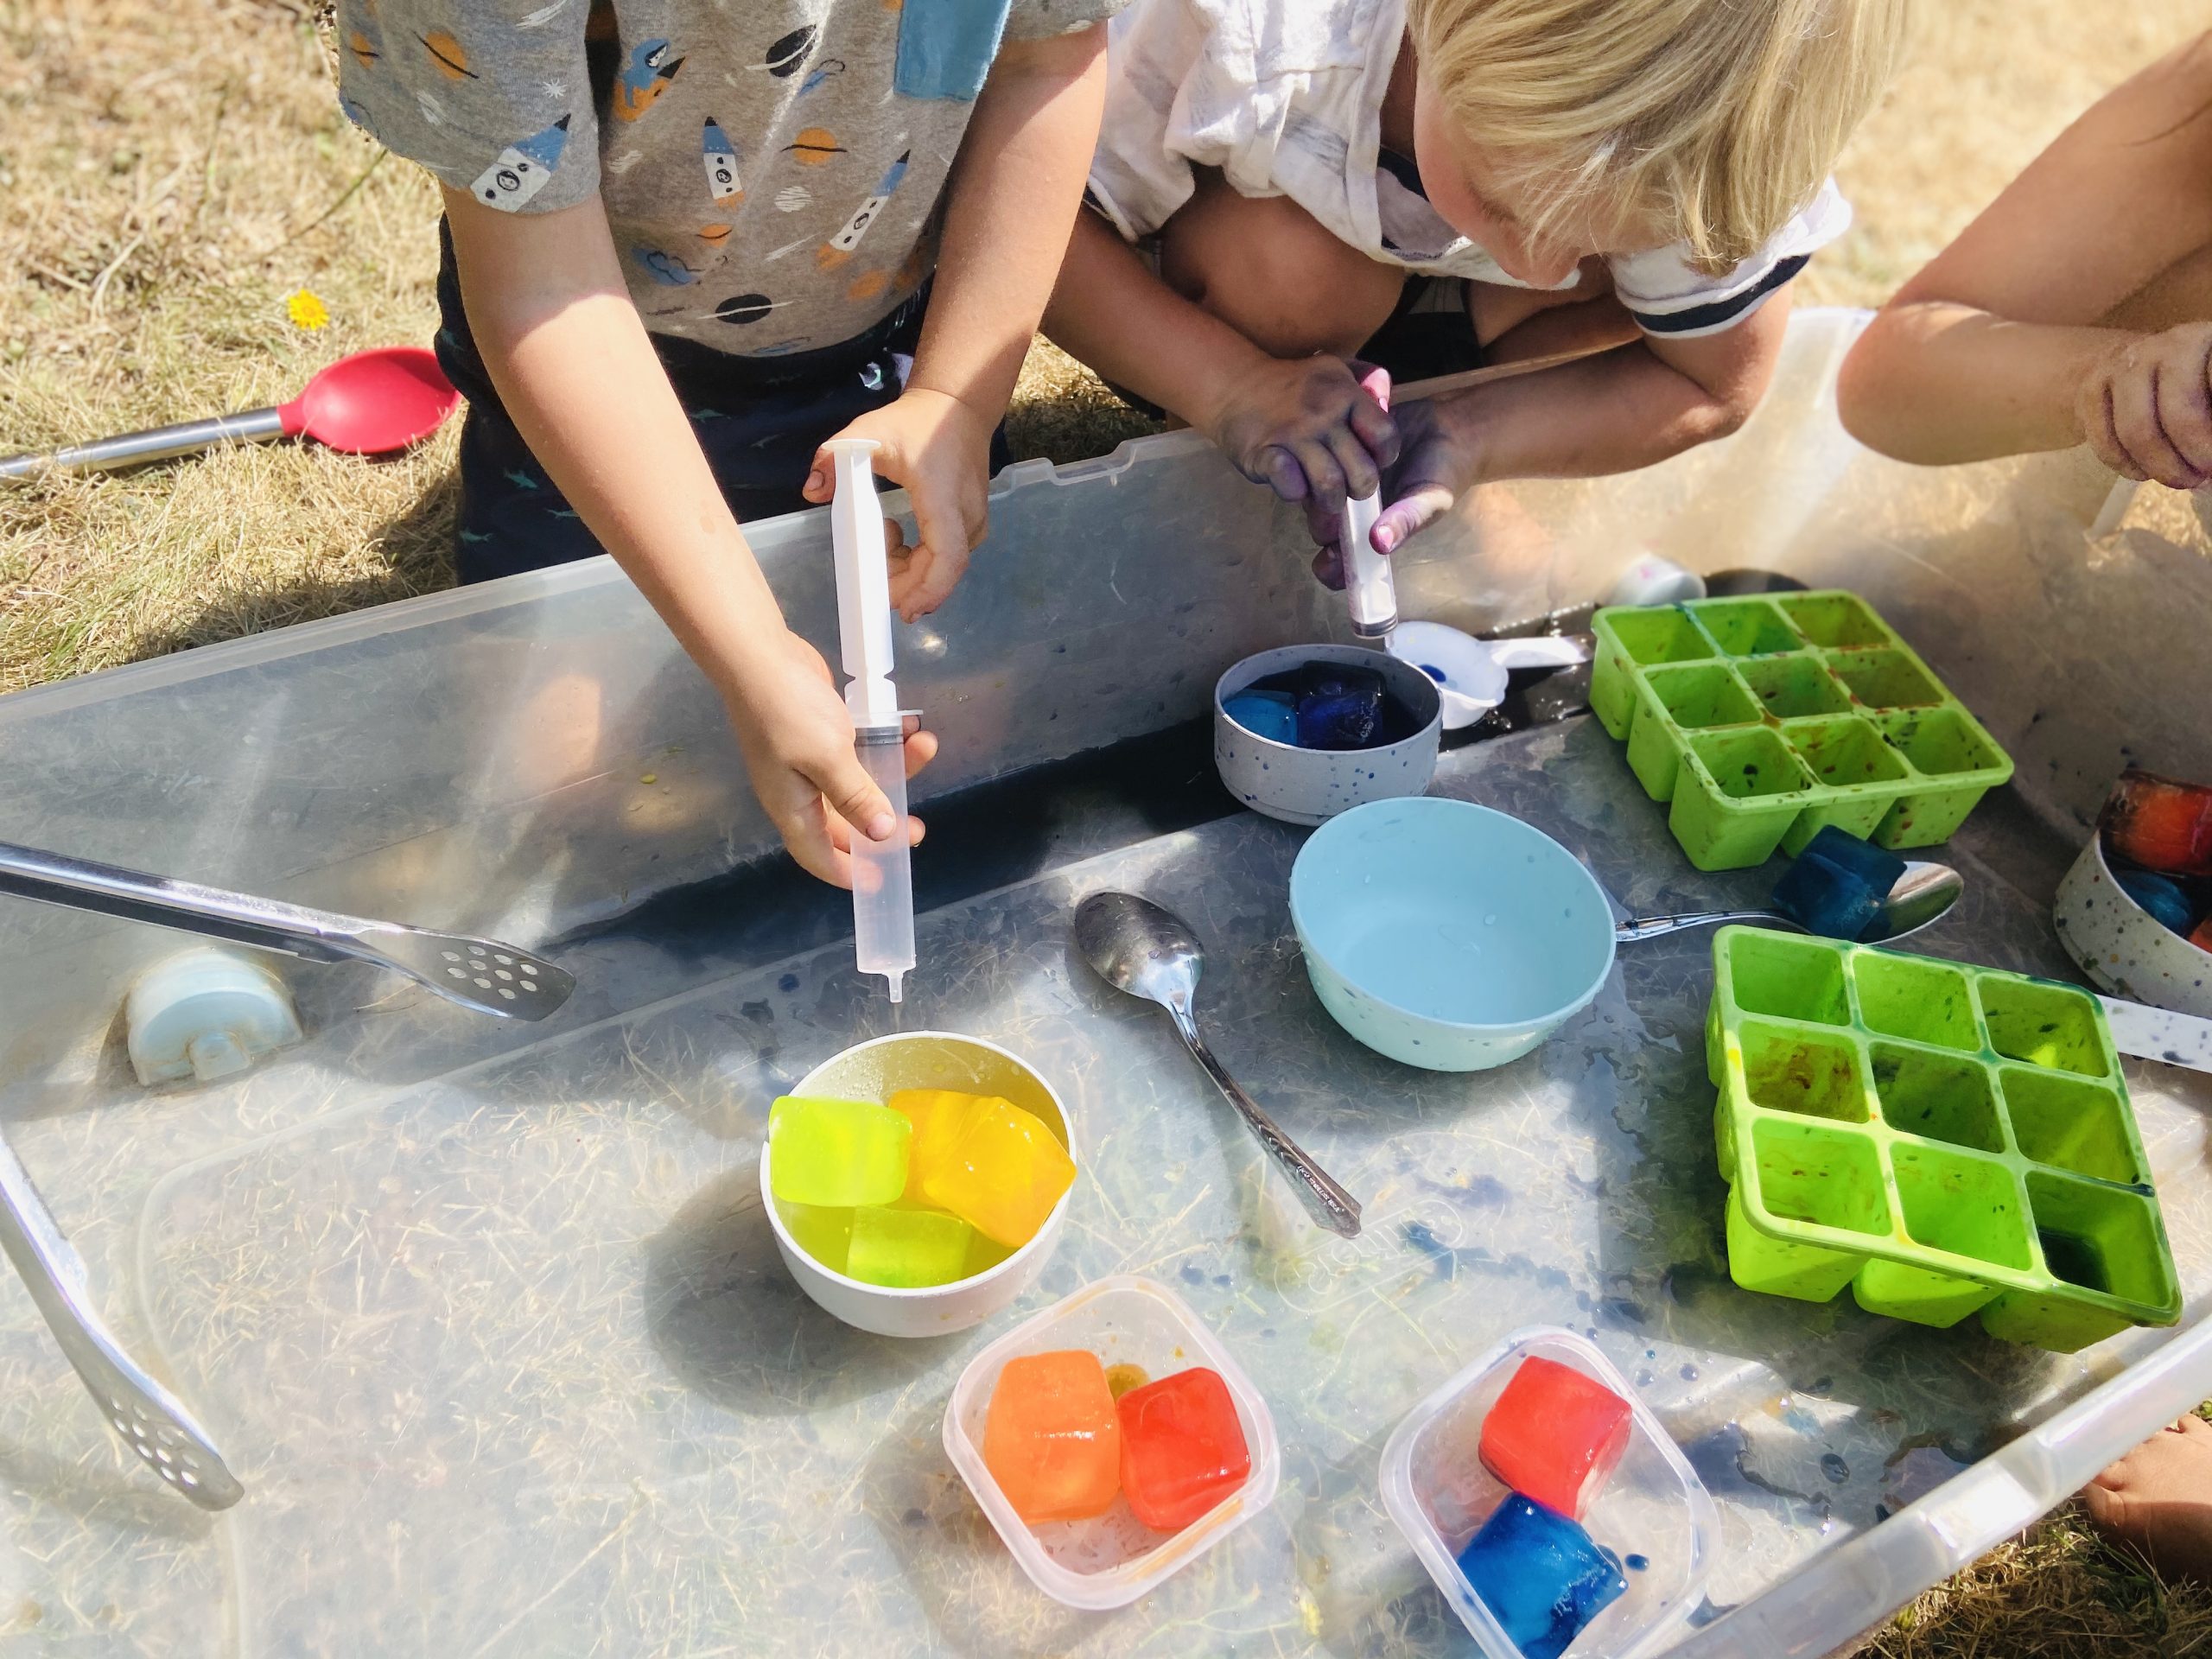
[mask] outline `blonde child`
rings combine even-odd
[[[878,440],[877,472],[910,491],[920,537],[894,571],[893,596],[911,617],[943,602],[985,531],[984,493],[994,435],[1065,245],[1098,121],[1107,0],[340,0],[340,92],[347,115],[445,187],[441,359],[472,403],[462,441],[459,564],[465,581],[608,551],[636,582],[725,698],[755,791],[795,857],[819,877],[849,885],[850,836],[906,834],[854,756],[852,728],[820,654],[789,631],[747,545],[739,518],[827,499],[830,470],[817,446],[837,434]],[[927,760],[934,741],[918,733],[907,744],[910,768]]]
[[[1637,468],[1734,429],[1763,395],[1778,352],[1789,280],[1850,219],[1827,175],[1844,140],[1878,93],[1899,51],[1910,0],[1138,0],[1112,26],[1107,110],[1084,214],[1046,317],[1047,333],[1109,379],[1209,433],[1247,474],[1306,505],[1327,566],[1340,498],[1388,485],[1373,545],[1387,553],[1481,480],[1591,474]],[[1581,351],[1582,359],[1383,413],[1357,360],[1427,328],[1387,366],[1404,374]]]

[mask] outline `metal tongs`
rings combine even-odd
[[[452,935],[302,906],[0,842],[0,893],[85,912],[121,917],[320,962],[364,961],[403,975],[449,1001],[483,1014],[534,1021],[544,1020],[568,1001],[575,982],[569,974],[534,952],[494,940]]]
[[[542,1020],[563,1005],[575,988],[572,976],[532,951],[493,940],[449,935],[334,913],[143,874],[0,842],[0,893],[166,926],[316,961],[361,960],[397,972],[462,1007],[503,1017]],[[203,1510],[225,1510],[239,1501],[245,1490],[189,1412],[126,1353],[94,1309],[83,1264],[4,1139],[0,1137],[0,1246],[16,1268],[54,1336],[101,1412],[135,1453],[161,1478]]]

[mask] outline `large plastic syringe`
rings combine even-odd
[[[1355,634],[1362,640],[1385,642],[1399,622],[1390,559],[1374,550],[1370,537],[1381,513],[1379,493],[1364,498],[1346,498],[1340,541],[1347,601]]]
[[[903,978],[916,963],[909,841],[906,831],[907,792],[901,715],[892,677],[893,660],[885,525],[874,484],[871,458],[878,444],[867,439],[838,439],[826,445],[833,458],[836,486],[831,519],[843,669],[850,677],[844,696],[855,728],[857,758],[890,802],[896,828],[888,842],[872,842],[855,827],[851,841],[855,959],[861,973],[885,976],[892,1002],[901,1001]]]

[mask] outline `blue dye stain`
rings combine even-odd
[[[779,990],[787,993],[796,991],[799,985],[799,976],[795,973],[787,973],[780,977],[778,982]]]
[[[1849,1470],[1846,1460],[1840,1455],[1832,1452],[1823,1454],[1820,1460],[1822,1473],[1833,1483],[1841,1484],[1849,1479]]]
[[[1440,668],[1431,664],[1423,664],[1418,665],[1423,672],[1437,683],[1440,684],[1445,683],[1446,677],[1445,672]]]
[[[1194,1264],[1187,1263],[1180,1270],[1180,1276],[1187,1283],[1196,1286],[1205,1285],[1206,1276],[1202,1268]]]
[[[1695,1382],[1700,1375],[1699,1369],[1693,1364],[1686,1363],[1680,1368],[1680,1376],[1685,1382]]]
[[[1455,1255],[1452,1249],[1439,1239],[1427,1224],[1417,1221],[1406,1224],[1404,1235],[1408,1244],[1432,1258],[1438,1277],[1448,1281],[1454,1277],[1456,1266]]]
[[[1624,1558],[1624,1565],[1630,1571],[1641,1572],[1648,1569],[1649,1566],[1649,1559],[1642,1554],[1630,1554]]]

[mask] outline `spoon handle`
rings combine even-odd
[[[0,457],[0,479],[30,475],[48,467],[63,469],[95,470],[120,467],[190,454],[228,442],[268,441],[286,435],[282,412],[274,407],[201,419],[72,446],[51,452]]]
[[[1755,922],[1795,929],[1798,925],[1776,911],[1765,909],[1700,912],[1631,918],[1615,926],[1615,942],[1624,944],[1667,935],[1694,927],[1737,922]]]
[[[1342,1186],[1289,1138],[1224,1068],[1206,1046],[1188,1011],[1170,1006],[1176,1027],[1191,1052],[1224,1097],[1234,1106],[1271,1157],[1291,1179],[1304,1205],[1315,1224],[1346,1239],[1358,1236],[1361,1229],[1361,1206]]]

